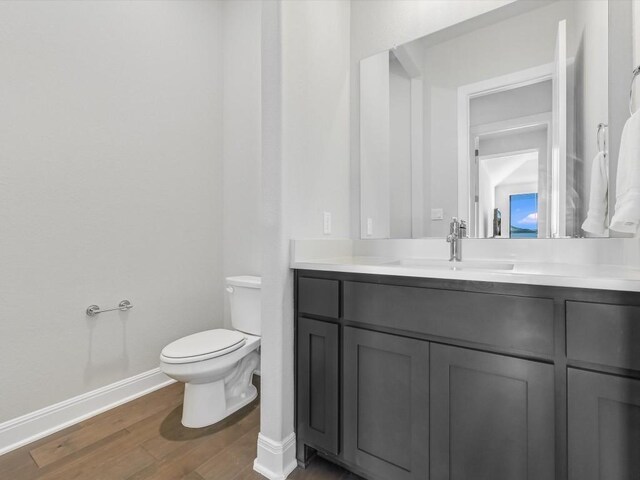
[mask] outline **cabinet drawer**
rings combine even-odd
[[[339,281],[333,280],[310,278],[302,277],[298,279],[298,312],[312,315],[316,315],[335,318],[339,318]]]
[[[629,369],[640,370],[640,311],[640,307],[636,306],[615,305],[567,301],[566,306],[567,328],[567,354],[570,359],[610,366]]]
[[[550,356],[554,354],[553,301],[549,299],[423,288],[374,284],[346,281],[344,285],[344,318],[351,321],[461,340]]]

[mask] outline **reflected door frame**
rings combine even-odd
[[[551,237],[551,226],[549,221],[551,213],[551,198],[552,194],[551,183],[549,178],[552,166],[552,116],[550,112],[514,118],[509,120],[476,126],[470,129],[470,138],[473,139],[474,149],[475,188],[479,188],[479,175],[480,161],[488,158],[516,156],[536,151],[540,154],[540,149],[529,149],[508,151],[488,155],[479,150],[480,138],[509,132],[524,131],[539,127],[546,131],[544,163],[539,163],[538,193],[540,194],[540,206],[542,214],[539,232],[541,238]],[[469,224],[470,232],[475,233],[474,238],[485,238],[478,235],[480,228],[474,228],[477,223],[479,208],[474,208]],[[472,198],[469,203],[476,207],[483,201],[479,198],[475,205]],[[473,177],[469,171],[469,182],[471,183]],[[470,192],[470,197],[474,196]],[[479,193],[474,194],[479,197]]]
[[[476,179],[476,187],[480,188],[480,166],[483,160],[489,160],[499,158],[521,157],[535,154],[539,161],[540,150],[535,148],[526,150],[508,151],[486,155],[476,155],[477,168]],[[532,123],[526,124],[535,126],[544,125],[547,134],[546,147],[546,151],[547,169],[549,164],[550,152],[550,115],[541,114],[523,118],[523,120],[531,119]],[[498,238],[510,238],[510,226],[511,212],[501,211],[503,223],[506,219],[506,224],[509,234],[507,237],[503,235]],[[543,190],[548,196],[549,190],[547,183],[541,184],[540,172],[537,179],[537,186],[536,193],[540,194]],[[480,236],[482,228],[477,228],[475,238],[496,238],[490,235]],[[539,227],[540,238],[545,238],[547,231],[544,224],[541,229]],[[482,207],[482,196],[478,194],[478,200],[477,207]],[[480,217],[479,212],[482,208],[476,208],[476,220]],[[547,217],[543,215],[543,222],[548,223],[546,219]],[[511,129],[514,130],[527,127],[515,127]],[[498,208],[497,202],[492,208]],[[543,206],[548,208],[548,202]],[[492,134],[492,130],[485,133]],[[479,140],[480,136],[473,136]],[[480,222],[476,223],[479,227]],[[506,130],[498,130],[500,132]]]
[[[461,86],[458,89],[458,217],[467,220],[471,232],[477,232],[477,223],[475,217],[476,192],[471,192],[471,176],[470,159],[475,157],[475,144],[471,141],[470,128],[470,103],[472,98],[497,93],[546,81],[551,80],[554,72],[554,63],[549,63],[474,83]]]

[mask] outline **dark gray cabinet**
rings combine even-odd
[[[312,278],[302,278],[298,280],[297,289],[297,309],[301,314],[314,315],[335,318],[339,317],[339,282],[335,280]]]
[[[636,306],[603,304],[588,302],[566,302],[567,333],[567,354],[570,359],[599,365],[640,370],[640,307]]]
[[[640,480],[640,293],[483,282],[298,270],[296,274],[297,367],[297,455],[302,465],[307,463],[315,451],[369,480]]]
[[[424,288],[344,281],[344,319],[374,326],[390,327],[412,332],[476,342],[486,345],[543,355],[552,355],[554,350],[553,335],[553,301],[548,298],[528,297],[471,292],[446,289]]]
[[[623,377],[574,369],[569,369],[568,379],[569,417],[568,429],[569,449],[569,480],[640,480],[640,381]]]
[[[440,345],[431,345],[431,480],[467,479],[482,480],[548,480],[554,478],[554,371],[551,365],[499,355]]]
[[[375,478],[405,480],[423,480],[428,477],[429,371],[429,346],[428,342],[360,329],[345,327],[343,351],[344,365],[343,389],[344,407],[344,458]]]
[[[334,454],[338,454],[339,442],[339,329],[338,324],[299,317],[297,335],[297,400],[298,422],[297,427],[298,435],[315,448],[319,448]]]

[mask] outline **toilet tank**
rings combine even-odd
[[[231,321],[233,328],[239,331],[253,335],[261,336],[261,277],[251,276],[235,276],[226,278],[227,287],[226,288],[229,294],[230,304]]]

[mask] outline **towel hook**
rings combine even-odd
[[[607,147],[608,149],[607,140],[607,131],[608,125],[604,123],[599,123],[597,127],[597,132],[596,136],[597,140],[597,148],[598,152],[603,153],[601,154],[607,155]]]
[[[640,73],[640,65],[633,70],[633,72],[630,86],[629,105],[629,110],[631,115],[633,115],[633,103],[634,83],[636,78]]]

